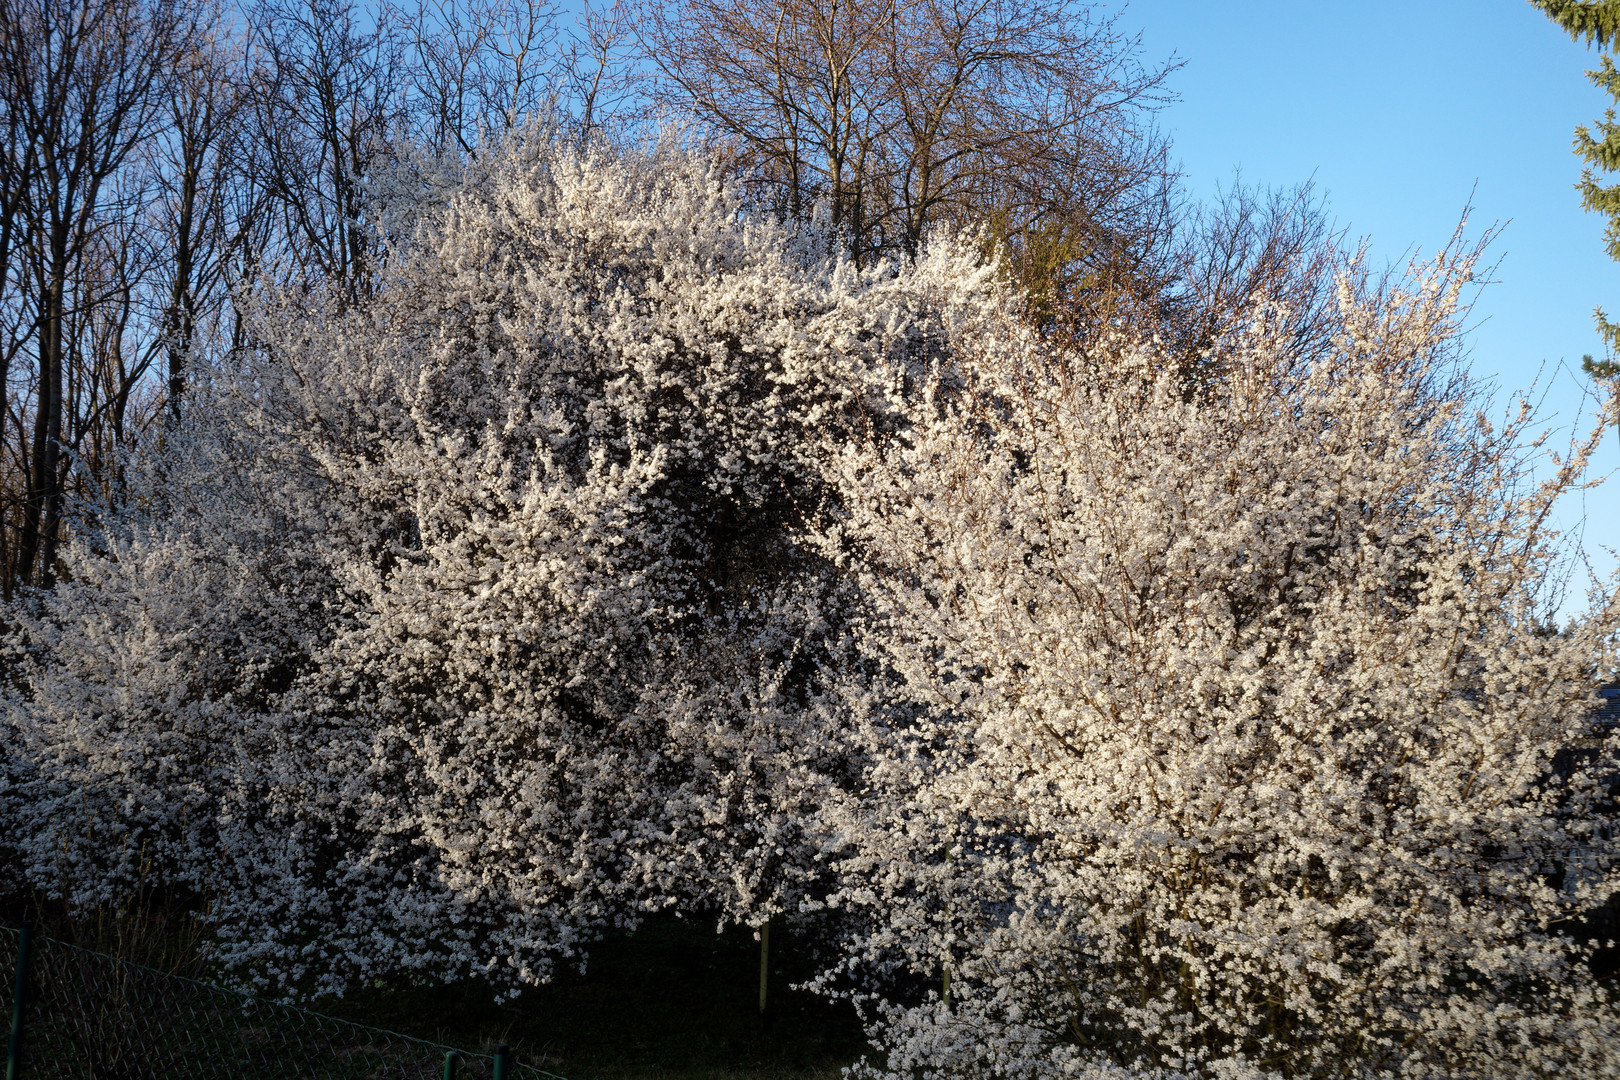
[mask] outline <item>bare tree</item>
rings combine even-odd
[[[625,10],[585,8],[571,31],[562,31],[550,0],[422,0],[414,14],[357,0],[251,0],[237,15],[221,0],[0,0],[0,441],[0,589],[51,583],[55,546],[75,494],[101,502],[118,498],[121,454],[156,419],[179,423],[190,384],[215,356],[248,344],[234,300],[262,274],[356,297],[370,287],[384,249],[368,186],[407,140],[439,153],[473,154],[484,134],[499,134],[535,114],[590,134],[625,101],[632,83]]]
[[[419,118],[418,137],[432,149],[472,153],[482,133],[506,131],[525,116],[552,112],[557,96],[557,6],[547,0],[419,0],[408,27],[411,42],[410,89]]]
[[[36,323],[34,296],[21,276],[24,250],[29,234],[22,213],[33,184],[38,158],[20,110],[11,107],[6,96],[4,144],[0,146],[0,455],[9,449],[8,431],[21,431],[21,415],[14,415],[10,393],[15,359],[30,340]],[[27,483],[19,480],[26,475],[25,461],[7,461],[8,468],[0,466],[0,588],[8,600],[12,589],[13,522],[21,508]],[[0,57],[9,65],[14,58],[6,42],[0,42]]]
[[[651,0],[640,10],[639,33],[644,52],[660,74],[652,96],[657,105],[686,111],[731,144],[769,201],[790,217],[803,217],[824,204],[858,260],[890,253],[912,256],[935,225],[978,223],[998,213],[1009,235],[1019,235],[1063,214],[1107,218],[1120,193],[1163,171],[1162,148],[1151,133],[1150,118],[1169,68],[1147,69],[1136,61],[1136,42],[1120,34],[1112,20],[1063,1],[951,0],[799,0],[777,5],[753,0]]]
[[[5,286],[33,294],[21,303],[33,316],[24,338],[34,364],[32,433],[20,536],[13,560],[16,576],[50,585],[62,515],[65,375],[74,341],[68,333],[94,303],[94,276],[81,275],[86,259],[103,236],[109,220],[123,218],[136,209],[133,190],[113,183],[136,147],[149,135],[161,112],[161,89],[191,40],[194,14],[176,0],[0,0],[0,89],[7,117],[25,150],[6,170],[19,178],[17,218],[24,232],[17,253],[25,264],[9,277]]]
[[[286,268],[310,284],[321,283],[352,295],[362,291],[375,262],[374,230],[366,215],[365,182],[378,164],[389,157],[392,137],[404,116],[403,50],[391,12],[366,13],[350,0],[266,0],[249,14],[254,65],[251,71],[252,145],[247,151],[253,181],[265,193]]]
[[[216,6],[207,21],[216,28],[179,62],[166,102],[165,129],[153,145],[153,175],[159,188],[154,209],[157,240],[167,248],[167,275],[158,340],[167,360],[167,410],[171,423],[179,420],[187,378],[186,367],[196,342],[199,321],[220,312],[228,301],[227,262],[235,236],[253,215],[232,212],[242,204],[232,196],[242,177],[237,157],[248,148],[241,122],[246,104],[245,86],[240,76],[242,49]]]
[[[751,0],[674,0],[642,8],[638,25],[643,48],[662,75],[654,94],[656,102],[693,114],[733,146],[767,201],[789,218],[804,218],[820,202],[830,211],[833,222],[846,230],[857,256],[881,246],[882,225],[869,220],[866,208],[873,180],[867,173],[882,153],[881,142],[897,122],[886,96],[882,54],[890,24],[898,17],[897,0],[868,4],[852,0],[791,0],[782,4]]]
[[[574,32],[570,34],[560,59],[563,104],[571,112],[574,126],[582,137],[590,137],[620,115],[634,99],[635,88],[641,82],[635,70],[631,13],[619,0],[615,0],[605,9],[587,2],[581,3]]]

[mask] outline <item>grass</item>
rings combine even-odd
[[[660,915],[633,933],[614,934],[592,947],[586,971],[561,970],[550,985],[527,990],[516,1000],[499,1006],[481,983],[430,987],[375,987],[313,1005],[320,1012],[469,1049],[485,1049],[499,1041],[509,1042],[519,1061],[577,1080],[831,1080],[867,1049],[853,1007],[787,987],[815,971],[814,947],[807,937],[776,927],[772,932],[770,1006],[764,1018],[757,1011],[759,945],[748,930],[733,928],[718,936],[710,924]]]

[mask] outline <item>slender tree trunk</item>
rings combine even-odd
[[[7,170],[3,205],[0,209],[0,291],[11,287],[11,254],[18,232],[17,225],[22,209],[27,172],[32,166],[32,154],[30,150],[22,167]],[[0,503],[0,598],[7,602],[11,601],[16,570],[11,563],[11,544],[10,529],[12,522],[10,507]],[[0,449],[6,445],[6,410],[3,389],[8,386],[12,351],[10,342],[0,342]]]
[[[768,919],[760,928],[760,955],[758,1001],[759,1012],[763,1016],[767,1013],[768,996],[770,923]]]
[[[58,489],[63,387],[63,324],[65,316],[65,292],[68,273],[67,228],[59,223],[52,228],[50,273],[41,294],[39,368],[30,471],[17,571],[20,578],[48,587],[52,582],[60,515],[60,493]]]
[[[180,420],[186,377],[185,367],[194,336],[196,299],[192,281],[194,256],[195,209],[198,190],[197,168],[188,153],[180,193],[180,211],[176,229],[175,268],[168,309],[165,318],[165,332],[168,363],[168,421],[176,426]]]

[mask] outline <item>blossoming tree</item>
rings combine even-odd
[[[1526,471],[1527,415],[1492,428],[1450,358],[1465,265],[1444,261],[1405,292],[1342,290],[1334,347],[1299,357],[1286,313],[1260,304],[1187,384],[1151,342],[1099,341],[1088,353],[1052,350],[1017,326],[974,246],[939,237],[912,265],[855,270],[820,240],[748,214],[708,161],[667,145],[625,152],[563,144],[533,128],[474,161],[403,160],[374,192],[388,254],[366,286],[329,295],[264,284],[245,306],[252,348],[189,386],[186,419],[125,462],[119,505],[87,509],[63,553],[60,584],[11,608],[0,702],[0,833],[36,884],[80,900],[104,899],[142,873],[188,885],[211,900],[222,959],[289,991],[332,990],[384,971],[533,983],[607,926],[670,906],[758,925],[780,912],[832,905],[853,930],[824,983],[869,1003],[883,1073],[1208,1077],[1613,1075],[1620,1021],[1571,926],[1617,890],[1607,761],[1554,761],[1583,734],[1597,672],[1614,669],[1620,607],[1601,593],[1588,616],[1552,630],[1543,590],[1556,554],[1547,508],[1580,480],[1592,444],[1578,445],[1544,483]]]
[[[1154,343],[1105,342],[1085,355],[1054,355],[1013,331],[959,340],[954,356],[874,415],[873,436],[834,450],[847,517],[823,540],[860,581],[872,613],[863,645],[888,680],[851,689],[868,768],[831,811],[850,846],[837,901],[867,919],[841,974],[933,981],[925,1002],[877,993],[874,1026],[886,1076],[1609,1076],[1619,1068],[1620,1014],[1567,928],[1617,888],[1602,765],[1555,770],[1557,751],[1587,736],[1597,673],[1614,668],[1617,606],[1600,595],[1591,614],[1554,633],[1542,596],[1557,550],[1546,523],[1550,501],[1577,483],[1593,443],[1580,445],[1540,484],[1526,472],[1527,415],[1493,428],[1448,356],[1467,262],[1443,259],[1406,289],[1368,296],[1344,283],[1335,348],[1309,365],[1290,354],[1284,313],[1262,307],[1212,362],[1220,377],[1190,389],[1158,364]],[[1580,853],[1590,870],[1566,875]]]
[[[269,979],[328,990],[386,969],[536,981],[598,928],[673,905],[760,925],[821,874],[814,810],[828,769],[844,751],[822,683],[836,653],[847,588],[795,535],[827,495],[812,448],[853,406],[847,366],[890,367],[991,302],[987,269],[939,258],[902,272],[854,270],[816,240],[746,214],[710,162],[669,146],[629,152],[572,148],[531,130],[475,163],[416,161],[378,190],[395,249],[360,300],[265,286],[250,308],[254,349],[194,393],[191,427],[132,463],[128,504],[69,545],[64,584],[38,601],[17,647],[26,672],[5,713],[18,767],[9,805],[35,876],[93,892],[118,880],[108,854],[128,850],[212,895],[226,957]]]

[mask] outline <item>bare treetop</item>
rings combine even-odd
[[[653,100],[696,117],[735,153],[768,200],[789,217],[802,218],[821,206],[846,234],[856,260],[892,253],[914,257],[931,227],[975,223],[999,212],[1022,230],[1062,213],[1106,214],[1120,187],[1140,182],[1142,160],[1154,157],[1149,122],[1168,68],[1146,68],[1136,60],[1135,43],[1090,8],[1059,2],[892,0],[872,5],[839,0],[803,0],[782,4],[743,0],[671,0],[643,5],[638,26],[647,55],[659,74]]]

